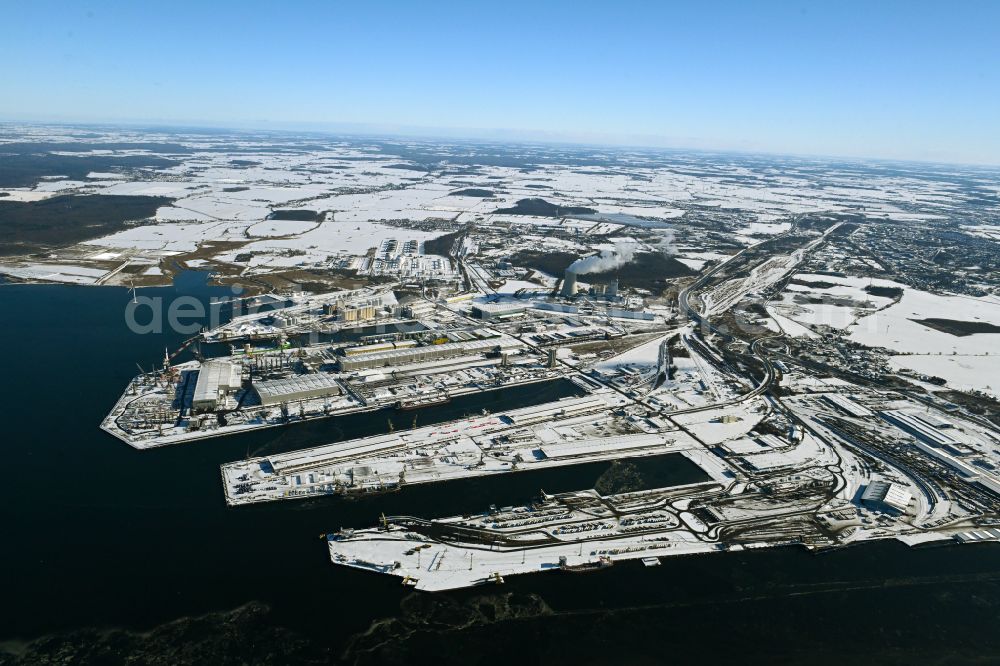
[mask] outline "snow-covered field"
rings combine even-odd
[[[1000,333],[978,333],[960,336],[929,327],[914,320],[933,318],[970,322],[981,322],[1000,326],[1000,304],[993,298],[975,298],[964,296],[946,296],[908,289],[899,303],[887,309],[860,319],[851,330],[851,339],[870,346],[886,347],[900,354],[890,358],[893,366],[944,379],[953,387],[967,389],[978,389],[995,395],[1000,393],[1000,361]]]
[[[958,336],[931,328],[913,320],[935,318],[988,323],[1000,326],[1000,303],[994,299],[939,295],[912,289],[906,289],[900,302],[886,309],[863,318],[851,329],[851,339],[870,346],[886,347],[897,352],[916,354],[978,354],[991,351],[1000,352],[1000,334],[986,333]]]
[[[768,312],[786,335],[814,338],[817,334],[813,327],[827,327],[843,331],[849,339],[867,346],[885,348],[892,352],[890,366],[945,379],[950,386],[996,393],[1000,383],[995,378],[1000,370],[1000,333],[977,333],[959,336],[922,324],[920,320],[939,319],[1000,325],[1000,301],[995,297],[933,294],[890,280],[837,275],[833,276],[797,272],[791,285],[768,304]],[[868,293],[865,288],[882,287],[901,290],[902,295],[898,302],[886,296]],[[821,299],[826,302],[814,303],[808,299]]]
[[[108,271],[70,265],[48,264],[27,264],[29,265],[4,267],[3,272],[14,277],[29,280],[70,283],[77,284],[93,284]]]
[[[979,390],[994,396],[1000,396],[1000,353],[995,353],[987,356],[982,354],[972,355],[904,355],[893,356],[890,360],[890,365],[897,369],[905,369],[932,377],[939,377],[945,379],[951,387],[963,390]],[[1000,349],[1000,338],[991,345],[994,350]]]
[[[856,325],[860,319],[892,305],[893,300],[885,296],[874,295],[864,290],[868,287],[882,287],[906,289],[905,285],[890,280],[844,276],[832,276],[807,273],[796,273],[793,277],[793,283],[789,284],[779,297],[770,302],[770,310],[782,318],[794,322],[784,331],[791,335],[807,334],[810,326],[824,326],[842,330]],[[822,303],[810,302],[816,299],[823,299]]]
[[[34,190],[23,188],[4,189],[0,188],[0,202],[31,202],[40,201],[56,195],[55,191]]]

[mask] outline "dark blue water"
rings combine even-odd
[[[0,289],[3,427],[0,514],[2,520],[0,638],[25,638],[93,626],[117,626],[145,629],[178,618],[262,601],[272,609],[268,620],[336,650],[378,618],[401,615],[400,604],[411,595],[393,578],[332,566],[318,534],[345,526],[371,526],[381,513],[432,516],[479,511],[490,505],[527,501],[542,488],[552,493],[587,487],[607,468],[607,463],[409,488],[397,493],[352,501],[332,498],[230,509],[224,505],[217,465],[253,452],[283,450],[384,431],[386,414],[318,420],[298,426],[139,452],[98,431],[98,425],[140,363],[147,368],[187,337],[179,334],[135,335],[126,328],[123,313],[130,296],[121,289],[56,286],[3,285]],[[434,596],[435,603],[462,603],[481,594],[538,594],[555,614],[450,633],[445,645],[438,633],[420,630],[398,645],[412,664],[424,652],[484,662],[499,654],[488,646],[528,638],[520,658],[531,663],[659,662],[665,650],[684,661],[703,657],[704,646],[743,648],[787,660],[842,654],[919,657],[954,643],[963,654],[998,655],[996,622],[1000,617],[1000,548],[981,546],[913,550],[887,542],[816,557],[796,549],[671,559],[653,570],[625,563],[595,574],[546,574],[509,578],[507,586]],[[494,411],[573,394],[571,383],[555,383],[470,397],[420,412],[420,424],[463,416],[485,407]],[[665,465],[675,484],[695,480],[699,473],[677,459]],[[186,284],[180,290],[204,299],[227,295],[226,290]],[[141,293],[172,299],[178,289],[141,289]],[[397,426],[413,413],[394,417]]]

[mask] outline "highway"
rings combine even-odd
[[[703,406],[667,412],[664,414],[673,415],[691,413],[716,409],[743,403],[761,395],[769,389],[773,383],[776,375],[773,365],[766,355],[762,352],[760,344],[766,340],[784,337],[781,334],[760,337],[750,344],[750,350],[761,362],[765,369],[765,376],[759,385],[749,392],[728,400]],[[755,246],[750,246],[709,270],[679,292],[678,297],[679,311],[693,320],[696,325],[716,333],[726,339],[734,339],[731,335],[718,330],[696,309],[690,305],[690,298],[692,291],[702,288],[715,274],[728,266],[735,261],[749,249]]]
[[[749,392],[726,401],[688,409],[664,412],[666,416],[717,409],[743,403],[764,394],[772,385],[776,377],[775,369],[762,346],[766,341],[784,338],[784,334],[778,333],[759,337],[752,341],[749,348],[750,352],[760,360],[765,370],[765,376],[758,386]],[[715,333],[727,340],[735,340],[734,336],[718,329],[709,322],[708,318],[690,303],[691,293],[704,287],[707,282],[718,273],[738,260],[744,253],[760,244],[747,247],[703,274],[678,293],[678,310],[690,318],[697,326]],[[837,223],[828,228],[820,237],[805,245],[802,249],[808,252],[824,241],[828,236],[843,223]],[[792,229],[771,239],[772,241],[796,232],[794,222]]]

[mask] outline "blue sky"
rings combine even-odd
[[[660,2],[474,2],[251,2],[56,2],[0,0],[0,118],[24,120],[167,122],[241,127],[367,130],[680,147],[1000,164],[1000,1]]]

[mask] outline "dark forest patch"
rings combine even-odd
[[[807,286],[816,289],[828,289],[839,286],[843,286],[843,285],[836,283],[824,281],[810,281],[794,278],[789,280],[789,284],[792,284],[802,286]]]
[[[55,152],[64,152],[85,153],[96,150],[106,151],[143,150],[155,153],[188,154],[193,153],[195,149],[176,143],[162,142],[75,142],[44,141],[40,142],[14,142],[0,145],[0,150],[5,153],[24,154],[33,154]]]
[[[128,222],[152,217],[159,207],[171,204],[173,200],[166,197],[96,195],[64,195],[33,202],[0,201],[0,255],[20,254],[37,251],[45,247],[70,245],[120,231],[128,226]]]
[[[961,337],[983,333],[1000,333],[1000,327],[986,322],[956,320],[940,318],[928,318],[926,319],[911,319],[911,321],[954,336]]]
[[[320,217],[317,211],[302,209],[280,209],[272,211],[266,218],[270,220],[291,221],[303,221],[314,222]]]
[[[466,197],[489,198],[493,197],[496,194],[491,190],[471,188],[455,191],[450,193],[450,196],[462,196]]]
[[[579,281],[598,284],[608,283],[617,277],[622,286],[649,290],[656,293],[662,292],[667,285],[667,279],[696,274],[689,267],[672,257],[657,253],[637,253],[632,261],[612,271],[583,274],[579,275]],[[569,252],[544,252],[522,251],[512,255],[511,262],[517,266],[539,270],[557,277],[562,277],[566,268],[580,256]]]
[[[550,217],[560,217],[572,215],[581,215],[598,213],[595,209],[579,206],[560,206],[539,198],[528,198],[517,201],[515,206],[496,210],[494,213],[501,214],[526,215]]]
[[[125,169],[166,168],[177,165],[175,161],[155,156],[137,155],[119,156],[107,155],[85,156],[80,157],[43,153],[5,154],[11,152],[8,146],[0,146],[0,187],[33,187],[43,178],[63,177],[73,180],[85,180],[90,172],[113,172]]]
[[[408,170],[424,172],[429,172],[430,168],[424,165],[416,164],[397,163],[395,164],[380,165],[385,169]]]
[[[864,291],[869,294],[875,296],[896,299],[902,298],[903,293],[903,289],[898,287],[890,287],[869,285],[864,288]]]
[[[460,168],[450,168],[446,170],[446,173],[454,175],[480,175],[482,172],[482,170],[476,167],[462,167]]]
[[[464,233],[464,228],[460,230],[431,239],[424,242],[424,253],[428,254],[444,256],[449,256],[451,250],[456,240]]]
[[[609,467],[595,482],[593,488],[603,495],[608,495],[647,490],[678,485],[678,466],[683,467],[683,471],[691,476],[686,476],[683,480],[697,479],[689,482],[711,481],[710,477],[700,469],[689,468],[688,461],[677,454],[666,454],[666,455],[628,460],[614,460]]]

